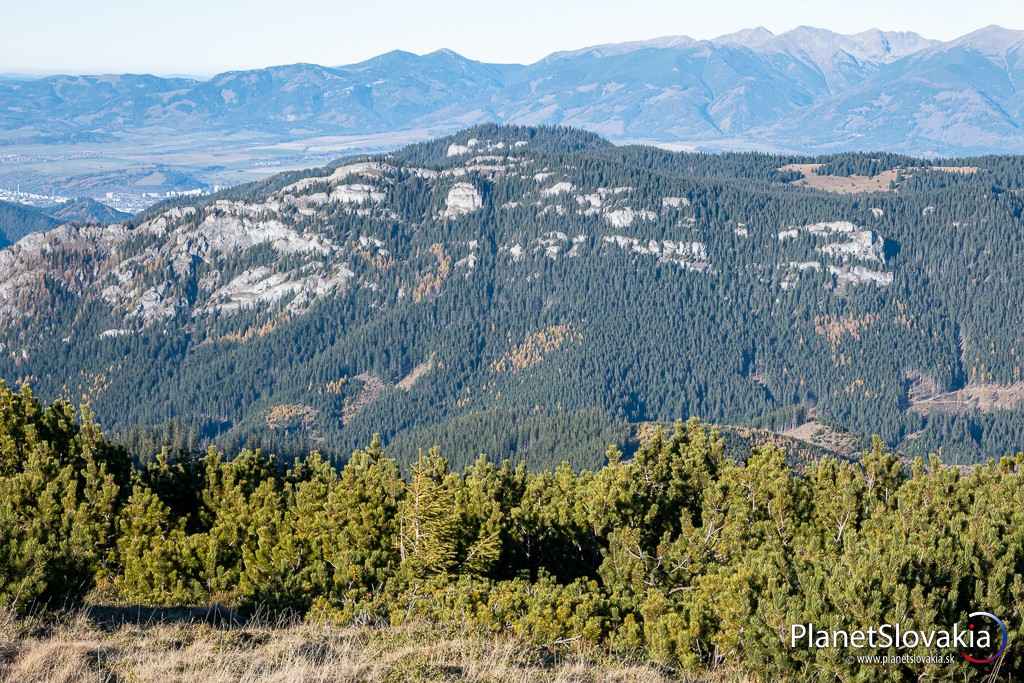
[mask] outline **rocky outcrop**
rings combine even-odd
[[[446,198],[446,207],[442,215],[443,218],[453,218],[471,213],[482,208],[482,197],[476,187],[469,183],[456,183],[449,191]]]

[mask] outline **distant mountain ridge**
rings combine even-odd
[[[27,206],[11,202],[0,201],[0,249],[16,242],[27,234],[48,230],[58,225],[59,221],[50,216],[44,211],[35,207]]]
[[[81,198],[47,207],[35,207],[12,202],[0,201],[0,249],[16,242],[27,235],[48,230],[66,223],[98,224],[105,225],[127,220],[132,215],[117,210],[92,199]]]
[[[62,223],[112,224],[130,219],[131,213],[123,212],[90,198],[80,198],[56,205],[44,209],[47,214]]]
[[[482,122],[573,125],[595,131],[613,140],[672,143],[708,149],[751,148],[804,152],[879,149],[929,156],[1024,151],[1024,32],[991,26],[944,43],[912,33],[872,30],[848,36],[804,25],[778,36],[763,28],[747,29],[706,41],[679,35],[557,52],[531,65],[487,64],[442,49],[422,56],[396,50],[356,64],[334,67],[300,64],[222,73],[207,81],[134,75],[96,76],[57,76],[21,81],[0,81],[0,130],[17,135],[110,135],[150,127],[175,130],[259,130],[281,139],[315,135],[365,134],[407,130],[453,129]]]

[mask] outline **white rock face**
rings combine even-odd
[[[503,141],[483,140],[473,138],[468,140],[465,145],[455,144],[450,144],[445,155],[448,157],[453,157],[466,155],[475,150],[490,152],[500,151],[512,148],[518,149],[528,146],[528,141],[517,141],[512,144],[507,144]]]
[[[845,266],[829,266],[829,272],[836,277],[837,281],[840,286],[847,285],[855,285],[871,283],[877,286],[886,287],[890,286],[893,281],[893,274],[891,273],[870,270],[862,266]]]
[[[681,242],[675,242],[666,240],[662,242],[662,253],[665,260],[681,260],[687,262],[706,262],[708,259],[707,249],[705,244],[697,241]]]
[[[253,269],[248,269],[214,292],[208,309],[229,312],[260,303],[267,304],[276,302],[287,295],[294,294],[297,290],[294,283],[288,283],[288,273],[274,273],[268,267],[261,266]]]
[[[333,245],[318,235],[302,233],[274,218],[252,220],[247,217],[245,207],[233,207],[239,210],[226,213],[209,214],[199,226],[179,228],[167,234],[167,239],[161,249],[163,253],[184,251],[201,259],[216,253],[231,253],[245,250],[261,244],[268,244],[280,253],[296,253],[311,252],[326,254],[332,250]],[[147,230],[145,224],[139,230]]]
[[[335,169],[329,177],[332,182],[339,182],[346,179],[350,176],[355,175],[371,178],[378,178],[396,169],[392,166],[381,162],[373,161],[368,161],[364,162],[358,162],[341,166]]]
[[[467,161],[462,166],[446,169],[439,174],[443,177],[464,177],[470,174],[476,174],[494,178],[508,173],[520,160],[516,158],[496,155],[478,155]]]
[[[457,269],[464,268],[471,272],[474,270],[477,263],[477,256],[474,252],[469,254],[455,262],[454,267]]]
[[[848,221],[832,221],[807,225],[802,229],[815,236],[827,236],[835,234],[844,234],[856,232],[859,229],[857,225]]]
[[[559,182],[548,188],[541,191],[541,194],[545,196],[555,196],[573,191],[574,185],[569,182]]]
[[[784,241],[798,238],[802,232],[814,237],[833,240],[817,248],[819,252],[833,258],[844,260],[857,260],[881,262],[884,260],[884,239],[873,231],[861,229],[858,225],[848,221],[831,221],[806,225],[801,228],[791,227],[778,233],[779,240]]]
[[[795,287],[801,274],[806,271],[820,272],[822,268],[822,264],[814,261],[808,262],[789,262],[786,266],[785,273],[781,280],[780,285],[783,290],[787,290]]]
[[[338,186],[330,193],[330,200],[346,203],[362,204],[371,202],[375,203],[384,200],[385,194],[373,186],[364,184],[348,184]]]
[[[666,209],[677,209],[690,206],[690,202],[688,198],[682,197],[673,197],[669,196],[662,199],[662,207]]]
[[[536,240],[537,245],[534,249],[535,252],[542,251],[548,258],[557,259],[562,245],[568,241],[567,235],[559,231],[547,233]]]
[[[627,192],[633,189],[628,187],[612,188],[598,187],[593,193],[576,195],[575,199],[577,203],[581,208],[577,213],[588,216],[600,214],[604,209],[606,213],[614,211],[614,207],[606,206],[610,201],[614,201],[616,196]],[[612,220],[624,220],[626,214],[621,214]],[[644,215],[654,215],[649,212],[644,212]],[[616,227],[628,227],[623,224]]]
[[[635,213],[630,209],[621,209],[608,212],[605,215],[605,219],[612,227],[619,228],[627,227],[631,226],[635,219]]]
[[[43,255],[48,251],[75,254],[91,266],[68,273],[64,285],[70,294],[84,298],[93,294],[123,316],[126,324],[114,329],[135,330],[163,322],[183,312],[196,316],[215,311],[229,313],[251,305],[269,305],[291,297],[290,312],[302,311],[316,299],[347,285],[354,273],[343,262],[347,249],[311,229],[294,227],[283,211],[295,206],[303,215],[314,215],[328,200],[359,206],[384,200],[383,188],[370,182],[337,184],[337,180],[359,175],[384,183],[387,166],[376,162],[352,164],[338,169],[330,176],[293,184],[288,192],[272,194],[262,202],[216,201],[203,208],[203,220],[196,222],[197,210],[193,207],[171,209],[129,231],[123,226],[78,228],[70,225],[30,237],[0,253],[0,323],[22,314],[24,292],[42,287],[44,273],[54,276]],[[279,254],[293,257],[278,265],[252,268],[224,283],[221,273],[225,260],[264,244]],[[183,295],[183,285],[195,276],[198,299],[193,305]],[[382,241],[370,238],[373,243],[362,244],[378,257],[388,255]],[[315,194],[294,194],[314,183],[318,183]],[[324,182],[332,184],[330,197],[321,187]]]
[[[272,305],[288,297],[295,296],[289,308],[294,312],[299,312],[314,300],[344,286],[355,274],[346,267],[339,266],[327,274],[322,274],[311,267],[298,272],[275,272],[264,266],[260,266],[245,271],[214,292],[205,310],[206,313],[215,311],[229,313],[252,307]]]
[[[443,217],[450,218],[468,214],[478,210],[482,207],[482,198],[479,192],[472,184],[466,183],[456,183],[449,191],[446,198],[446,208],[443,213]]]
[[[129,312],[127,318],[141,321],[144,327],[174,317],[177,307],[185,302],[170,296],[170,288],[168,284],[164,283],[146,290],[141,296],[135,309]]]
[[[684,266],[689,269],[703,272],[709,268],[707,249],[704,243],[695,241],[681,242],[666,240],[650,240],[645,243],[636,238],[619,235],[602,236],[603,243],[613,244],[624,250],[643,255],[657,257],[660,262],[674,262]]]
[[[276,194],[280,196],[294,194],[300,194],[311,187],[320,184],[337,184],[349,177],[354,175],[372,178],[380,178],[386,173],[395,170],[392,166],[379,162],[359,162],[338,167],[329,176],[319,176],[302,179],[285,187]]]
[[[634,209],[627,207],[617,209],[608,211],[604,213],[604,218],[612,227],[619,228],[630,227],[637,220],[654,220],[658,217],[654,212],[646,210],[635,211]]]
[[[885,287],[892,284],[893,273],[871,269],[858,265],[847,265],[851,261],[860,261],[884,264],[884,238],[870,230],[866,230],[849,221],[828,221],[797,227],[790,227],[778,233],[780,241],[796,239],[803,233],[825,242],[815,249],[825,257],[841,264],[828,266],[828,272],[835,277],[838,288],[868,283]],[[815,262],[789,262],[785,268],[786,272],[781,281],[781,287],[786,290],[796,286],[800,274],[806,270],[821,271],[822,264]]]
[[[323,274],[313,273],[301,279],[302,287],[289,307],[290,312],[295,313],[304,311],[314,301],[330,295],[334,295],[348,287],[355,274],[346,266],[342,264]]]
[[[819,247],[818,251],[829,256],[839,258],[881,262],[884,257],[884,240],[872,231],[857,231],[847,235],[848,241],[833,243]]]
[[[577,235],[570,238],[566,233],[559,231],[553,231],[544,234],[532,242],[533,246],[531,250],[533,254],[541,254],[555,261],[563,254],[568,257],[575,257],[579,255],[581,247],[587,240],[586,235]],[[519,246],[515,245],[509,251],[516,261],[523,253]]]

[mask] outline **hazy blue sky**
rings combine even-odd
[[[517,0],[507,2],[481,0],[364,2],[357,4],[335,0],[5,0],[0,25],[0,72],[137,72],[209,74],[223,70],[299,62],[339,65],[354,62],[396,48],[422,53],[445,47],[483,61],[532,62],[557,49],[681,34],[703,39],[760,24],[778,33],[805,23],[849,34],[874,27],[890,30],[914,30],[928,37],[948,39],[992,23],[1012,28],[1024,28],[1021,0]]]

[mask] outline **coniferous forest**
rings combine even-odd
[[[211,444],[230,452],[256,447],[297,456],[315,449],[337,464],[376,435],[406,469],[424,444],[440,445],[459,469],[483,452],[545,469],[567,459],[576,468],[600,466],[603,446],[615,442],[628,455],[637,426],[696,417],[717,423],[784,431],[810,424],[847,436],[854,450],[866,448],[875,434],[898,453],[967,464],[1012,452],[1024,442],[1021,284],[1024,165],[1020,157],[926,160],[891,154],[840,154],[816,158],[755,153],[676,153],[643,146],[617,147],[590,133],[568,128],[481,126],[385,154],[284,174],[207,197],[172,200],[117,226],[64,226],[0,251],[0,376],[12,386],[28,381],[44,400],[87,401],[117,440],[138,451],[168,443],[200,450]]]
[[[925,460],[902,461],[877,441],[855,464],[827,458],[792,469],[779,449],[762,445],[742,461],[731,457],[714,427],[693,420],[651,432],[628,460],[612,446],[594,471],[577,471],[567,465],[533,471],[485,458],[455,470],[437,449],[421,451],[405,475],[376,438],[337,468],[315,453],[286,462],[266,453],[171,450],[131,453],[107,439],[88,411],[78,415],[65,401],[43,406],[29,391],[0,387],[0,604],[20,612],[92,602],[139,605],[207,605],[295,614],[311,620],[379,627],[421,623],[515,636],[551,651],[584,641],[615,656],[647,659],[684,678],[727,667],[762,680],[986,680],[1020,676],[1024,554],[1024,453],[965,469]],[[996,614],[1008,625],[1009,648],[994,664],[970,665],[957,653],[924,646],[887,650],[795,647],[788,641],[792,623],[853,630],[890,622],[921,631],[951,628],[979,609]],[[949,656],[949,660],[867,667],[855,660],[861,655]]]

